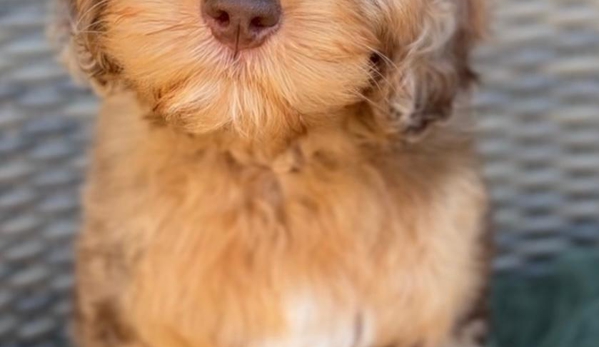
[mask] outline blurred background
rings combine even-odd
[[[482,76],[482,85],[475,95],[474,108],[478,118],[479,146],[495,209],[493,220],[498,248],[492,302],[495,309],[493,347],[599,347],[599,0],[502,0],[493,2],[491,38],[476,53],[476,65]],[[91,136],[97,101],[89,92],[76,87],[57,63],[44,35],[47,4],[45,0],[0,0],[0,347],[68,347],[66,328],[70,308],[69,297],[72,284],[72,246],[79,219],[79,191],[86,162],[85,152]]]

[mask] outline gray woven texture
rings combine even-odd
[[[599,0],[499,0],[494,5],[494,23],[489,43],[479,51],[477,64],[483,78],[483,85],[476,98],[480,135],[479,147],[485,161],[485,172],[491,186],[495,209],[494,220],[498,235],[499,256],[496,267],[503,270],[522,269],[533,272],[542,270],[544,264],[556,254],[574,247],[596,247],[599,239]]]
[[[483,86],[475,97],[476,110],[479,115],[480,145],[495,207],[494,219],[499,249],[497,270],[537,272],[558,253],[577,247],[597,247],[599,237],[599,0],[500,0],[494,7],[494,24],[489,43],[478,52],[477,65],[482,74]],[[72,285],[72,238],[77,229],[79,206],[78,195],[96,102],[89,93],[75,87],[57,64],[43,34],[46,2],[39,0],[0,0],[0,347],[65,346],[70,289]]]
[[[72,284],[72,238],[77,226],[79,184],[84,163],[83,158],[95,105],[94,100],[89,94],[74,87],[60,66],[54,62],[53,54],[43,34],[46,4],[38,0],[0,0],[0,346],[65,346],[65,322],[69,309],[68,293]]]

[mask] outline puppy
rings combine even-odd
[[[469,124],[463,102],[475,77],[469,67],[469,52],[483,31],[485,21],[482,0],[63,0],[57,33],[73,71],[87,80],[104,97],[85,194],[84,228],[77,247],[76,334],[81,347],[483,347],[485,325],[482,317],[487,268],[486,196],[471,145]]]

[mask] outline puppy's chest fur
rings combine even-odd
[[[331,130],[306,135],[276,157],[258,161],[246,152],[196,144],[194,140],[166,129],[154,129],[144,122],[135,103],[126,99],[109,101],[100,119],[98,141],[86,196],[86,229],[80,241],[80,255],[81,291],[95,292],[96,301],[112,300],[119,309],[120,319],[135,338],[151,346],[179,346],[376,347],[384,344],[434,346],[447,342],[457,320],[467,313],[480,285],[482,215],[484,211],[484,194],[466,146],[452,141],[430,147],[368,149],[341,131]],[[118,254],[111,261],[93,258],[93,254]]]

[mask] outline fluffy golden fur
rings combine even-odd
[[[224,347],[228,346],[285,347],[479,347],[484,328],[477,317],[487,270],[485,231],[486,197],[471,146],[466,110],[460,105],[474,77],[467,64],[470,49],[483,30],[484,16],[481,0],[281,0],[283,20],[280,30],[259,47],[235,55],[213,38],[200,16],[201,0],[67,0],[63,9],[64,51],[77,73],[87,77],[104,98],[85,198],[85,222],[78,248],[77,273],[77,337],[84,347]]]

